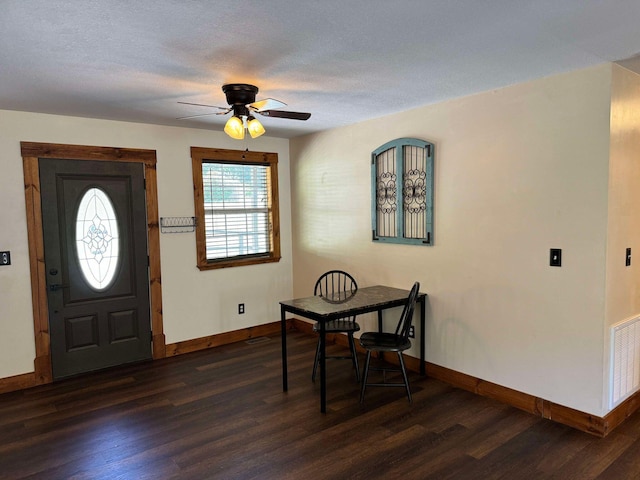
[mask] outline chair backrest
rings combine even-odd
[[[331,270],[323,274],[316,282],[314,290],[314,295],[319,296],[324,296],[338,292],[355,293],[358,288],[356,281],[350,274],[340,270]]]
[[[419,282],[415,282],[411,290],[396,328],[395,334],[401,336],[405,340],[409,339],[410,328],[412,323],[414,310],[419,292],[420,285]]]

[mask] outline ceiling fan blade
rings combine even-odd
[[[175,118],[178,120],[181,120],[199,117],[215,115],[223,115],[229,112],[231,110],[226,110],[228,111],[219,112],[215,112],[203,114],[192,115],[180,117]]]
[[[265,98],[267,99],[260,100],[247,105],[249,107],[254,110],[259,112],[261,111],[275,109],[283,107],[287,105],[287,104],[278,100],[271,98]]]
[[[182,102],[178,101],[177,103],[186,105],[199,106],[207,107],[212,108],[216,108],[222,110],[230,111],[230,108],[228,107],[222,107],[210,105],[194,103],[186,102]]]
[[[195,103],[185,102],[180,102],[180,101],[176,103],[187,105],[206,107],[211,108],[215,108],[223,111],[220,112],[214,112],[202,114],[190,115],[176,118],[179,120],[181,120],[199,117],[213,115],[223,115],[228,113],[233,109],[230,107],[222,107]]]
[[[296,112],[277,110],[265,110],[257,112],[262,115],[271,117],[291,119],[298,120],[305,120],[309,119],[311,115],[310,113]]]

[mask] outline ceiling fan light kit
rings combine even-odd
[[[225,123],[224,132],[232,138],[242,140],[245,136],[247,130],[252,138],[257,138],[265,133],[265,128],[253,115],[254,113],[266,116],[298,120],[307,120],[312,115],[309,113],[275,110],[287,105],[283,102],[270,98],[256,101],[255,97],[259,90],[256,86],[248,84],[226,84],[221,86],[230,107],[226,108],[214,106],[184,102],[177,102],[183,104],[215,108],[225,111],[211,114],[226,114],[233,111],[233,116]],[[190,118],[211,115],[205,114],[203,115],[193,115],[181,118]]]
[[[264,134],[265,130],[262,124],[252,116],[243,116],[240,118],[234,115],[226,123],[224,131],[227,135],[234,139],[241,140],[245,138],[245,130],[249,132],[251,138],[256,138]]]

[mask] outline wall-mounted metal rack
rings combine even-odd
[[[196,225],[196,217],[160,217],[160,227],[161,233],[186,233],[195,231]]]

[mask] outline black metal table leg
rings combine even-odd
[[[324,321],[320,321],[320,359],[321,381],[321,407],[320,409],[322,413],[326,413],[326,326]]]
[[[286,340],[286,324],[285,307],[281,305],[281,332],[282,354],[282,369],[283,387],[283,391],[287,391],[288,389],[287,359]]]
[[[425,315],[426,297],[424,296],[419,299],[420,309],[420,335],[421,339],[420,346],[420,376],[426,376],[425,359]]]

